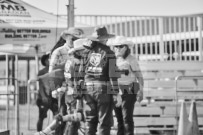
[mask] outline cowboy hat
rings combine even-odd
[[[48,59],[49,59],[50,52],[45,53],[47,54],[42,55],[41,59],[41,63],[43,66],[47,66],[46,65],[45,61]]]
[[[87,38],[93,41],[101,41],[107,39],[112,38],[116,35],[110,34],[108,33],[106,27],[104,26],[99,26],[101,27],[96,27],[94,30],[93,34],[91,36],[87,36]]]
[[[123,36],[116,36],[116,37],[107,41],[107,45],[111,46],[115,46],[126,45],[131,46],[135,44],[131,41],[127,40],[127,38]]]
[[[65,36],[70,35],[71,35],[77,38],[83,38],[84,31],[81,29],[73,27],[71,27],[67,30],[64,30],[61,34],[61,36],[64,40],[65,38]]]
[[[68,52],[68,54],[71,54],[75,52],[76,51],[78,51],[86,48],[83,46],[87,40],[88,39],[77,39],[79,40],[75,40],[73,43],[73,48],[71,48]]]

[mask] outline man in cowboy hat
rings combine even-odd
[[[50,72],[57,67],[61,65],[65,66],[64,65],[65,63],[68,58],[68,52],[72,47],[73,49],[73,42],[78,39],[83,37],[84,31],[81,29],[73,27],[68,28],[70,29],[64,31],[61,33],[61,37],[65,40],[66,40],[66,43],[62,46],[56,49],[52,52],[49,66],[49,72]]]
[[[87,94],[85,94],[85,99],[87,103],[90,107],[91,111],[87,112],[86,120],[88,127],[86,131],[87,135],[95,135],[97,131],[97,125],[98,127],[98,135],[110,135],[110,131],[112,124],[112,120],[113,102],[111,90],[114,90],[113,94],[116,100],[119,101],[120,98],[117,95],[118,90],[116,89],[117,85],[117,77],[119,77],[115,74],[116,66],[115,68],[116,60],[115,55],[113,51],[106,45],[108,39],[115,36],[111,34],[108,34],[107,29],[103,26],[99,27],[96,27],[94,33],[89,37],[85,43],[83,43],[84,47],[89,48],[84,52],[84,56],[81,62],[82,63],[81,70],[84,74],[84,80]],[[117,102],[118,106],[120,102]]]
[[[71,27],[67,30],[64,30],[61,34],[61,36],[66,42],[63,46],[59,47],[52,52],[49,67],[49,73],[50,73],[56,69],[58,68],[64,70],[64,66],[66,62],[69,57],[69,55],[68,53],[71,48],[73,48],[73,42],[78,39],[83,37],[84,31],[82,29],[73,27]],[[64,94],[60,94],[57,98],[58,98],[59,113],[61,113],[63,115],[67,114],[66,113],[65,95]],[[56,130],[56,134],[63,134],[63,131],[65,127],[65,123],[62,123]],[[66,85],[64,81],[63,82],[59,82],[59,84],[54,84],[57,86],[62,87]]]
[[[79,82],[81,82],[80,79],[81,78],[77,71],[78,71],[80,63],[80,60],[83,54],[83,52],[81,52],[85,49],[83,46],[80,41],[81,39],[74,41],[74,46],[69,53],[69,57],[67,60],[65,64],[65,68],[62,70],[58,69],[53,71],[49,74],[49,81],[50,81],[54,82],[51,80],[53,76],[51,76],[51,73],[54,73],[52,72],[56,71],[54,75],[59,79],[62,79],[62,76],[64,77],[66,86],[58,88],[57,90],[53,91],[52,92],[52,96],[55,97],[61,92],[61,88],[65,90],[65,101],[63,101],[67,106],[67,110],[64,110],[68,113],[66,114],[68,115],[59,113],[55,118],[56,122],[54,124],[52,123],[42,131],[35,134],[38,135],[42,135],[49,134],[53,130],[57,130],[57,128],[58,127],[62,127],[63,125],[58,123],[66,123],[66,128],[58,128],[59,129],[61,129],[61,132],[66,135],[78,135],[78,130],[80,126],[80,122],[78,121],[67,121],[69,122],[63,121],[62,116],[66,115],[66,116],[78,111],[82,111],[77,109],[76,106],[76,99],[80,98],[79,97],[77,91],[79,91],[81,87]],[[54,133],[58,135],[60,133],[57,131]],[[61,75],[61,78],[58,77],[60,77]]]
[[[39,82],[39,89],[37,98],[36,103],[39,109],[39,115],[37,123],[37,131],[41,131],[43,126],[43,121],[45,117],[46,119],[47,115],[47,111],[50,109],[53,113],[53,114],[57,114],[58,110],[57,104],[57,100],[52,98],[50,94],[49,93],[45,88],[45,86],[40,80]],[[41,63],[44,67],[43,69],[39,70],[38,75],[38,77],[43,75],[47,73],[48,72],[49,64],[49,54],[51,53],[48,53],[44,54],[41,58]]]

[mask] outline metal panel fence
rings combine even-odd
[[[18,80],[14,78],[0,78],[0,81],[3,81],[7,83],[5,85],[0,85],[0,131],[6,131],[10,130],[13,134],[18,135],[19,131],[19,93],[18,84]],[[12,80],[15,81],[15,85],[8,85],[8,81],[10,80],[11,82]],[[2,82],[1,84],[3,84]]]
[[[165,17],[145,17],[139,16],[103,15],[76,15],[74,21],[93,26],[104,25],[107,27],[110,33],[114,33],[117,35],[122,35],[127,37],[136,44],[135,45],[132,50],[132,52],[138,60],[143,61],[202,61],[202,43],[202,33],[203,17],[202,15],[192,16]]]

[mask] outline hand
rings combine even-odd
[[[34,133],[34,135],[46,135],[44,132],[40,131],[41,132]]]
[[[115,104],[116,107],[120,107],[122,103],[122,99],[120,94],[116,94],[118,95],[113,95],[113,100]]]
[[[61,86],[63,87],[57,89],[57,92],[64,93],[66,91],[66,87]]]
[[[76,49],[72,48],[70,50],[69,48],[68,54],[71,55],[76,51],[74,50]]]
[[[88,48],[91,48],[92,44],[92,41],[89,39],[85,39],[83,43],[83,47],[84,46]]]
[[[143,99],[143,90],[139,90],[137,94],[137,101],[140,103]]]
[[[74,93],[74,89],[73,88],[68,86],[67,96],[68,95],[73,95]]]
[[[57,98],[58,97],[58,93],[57,90],[53,90],[55,91],[51,91],[53,92],[51,93],[53,98]]]

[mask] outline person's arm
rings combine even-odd
[[[140,67],[138,63],[134,57],[133,58],[135,59],[130,60],[131,67],[133,71],[133,73],[134,73],[137,80],[138,80],[139,86],[139,90],[137,94],[137,101],[140,102],[143,100],[143,91],[144,81],[142,73],[140,69]]]
[[[49,64],[49,72],[53,71],[53,70],[57,64],[58,58],[58,49],[56,49],[51,55],[50,61]]]

